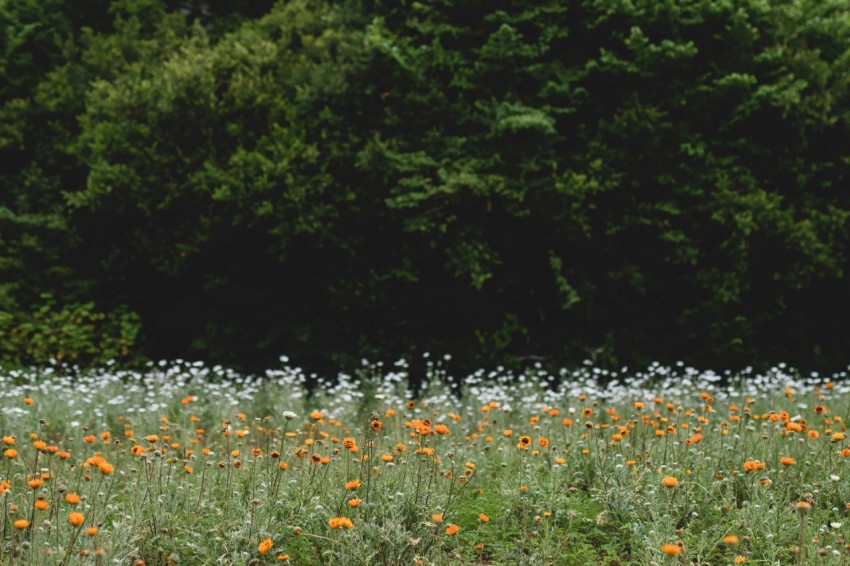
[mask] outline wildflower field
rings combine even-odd
[[[608,564],[850,564],[850,446],[845,431],[850,412],[847,375],[803,376],[783,365],[758,375],[751,371],[718,373],[655,365],[641,372],[612,373],[587,366],[553,373],[537,368],[518,375],[504,370],[452,377],[439,361],[430,362],[427,381],[415,392],[409,390],[407,364],[364,364],[361,372],[324,382],[286,365],[252,378],[196,363],[151,364],[144,373],[107,368],[70,377],[54,372],[3,371],[0,375],[3,516],[0,561],[10,564]]]

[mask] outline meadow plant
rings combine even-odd
[[[610,372],[588,366],[552,373],[539,367],[517,374],[501,368],[459,378],[449,375],[446,359],[429,362],[427,378],[415,394],[409,389],[407,363],[365,364],[358,373],[325,380],[285,365],[262,376],[243,376],[222,368],[182,362],[152,364],[143,372],[112,369],[76,373],[5,371],[0,376],[2,455],[0,494],[3,510],[0,556],[10,564],[471,564],[777,564],[845,564],[850,558],[849,442],[846,437],[850,387],[845,374],[804,376],[783,365],[761,374],[748,370],[722,373],[656,365],[640,372]]]

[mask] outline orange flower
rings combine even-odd
[[[682,550],[680,546],[676,544],[668,544],[663,545],[661,550],[665,555],[672,556],[677,556],[681,554]]]
[[[68,520],[73,526],[78,527],[84,523],[85,519],[84,514],[77,512],[71,512],[68,516]]]
[[[381,430],[382,426],[382,424],[381,420],[376,418],[371,421],[370,426],[372,430],[376,431],[376,432]]]
[[[442,513],[432,514],[432,520],[435,522],[441,522],[443,518],[443,514]]]
[[[67,502],[72,505],[76,505],[81,502],[80,501],[81,499],[79,495],[75,493],[70,493],[70,492],[66,494],[65,498],[66,502]]]
[[[662,485],[666,487],[671,488],[677,486],[679,482],[678,479],[672,476],[665,476],[661,481]]]
[[[723,542],[728,545],[735,545],[739,544],[740,540],[738,536],[730,534],[731,535],[728,535],[723,538]]]
[[[445,531],[446,535],[451,536],[455,535],[459,531],[459,527],[455,524],[450,524],[446,527]]]
[[[754,460],[749,460],[744,462],[743,467],[746,472],[751,472],[761,470],[765,468],[765,463]]]
[[[486,515],[487,514],[481,513],[479,515],[479,520],[483,523],[488,523],[490,520],[490,518]]]
[[[14,521],[13,526],[17,529],[21,530],[25,529],[30,526],[28,525],[30,524],[28,520],[24,519],[21,519]]]
[[[348,501],[349,506],[353,508],[357,507],[361,504],[363,500],[359,498],[353,498]]]
[[[345,517],[334,517],[329,519],[328,523],[331,529],[343,528],[350,529],[354,526],[351,520]]]
[[[789,466],[795,464],[795,459],[790,457],[789,457],[784,456],[779,459],[780,463],[786,466]]]
[[[538,444],[539,446],[544,448],[549,446],[549,442],[548,438],[543,437],[539,437],[538,440]]]
[[[86,534],[91,537],[91,536],[95,536],[98,532],[98,531],[97,527],[88,527],[86,530]]]
[[[111,474],[114,470],[114,469],[113,465],[105,461],[98,464],[98,468],[102,474],[107,475]]]
[[[41,499],[39,499],[34,502],[34,507],[39,510],[44,510],[48,509],[49,505],[48,501]]]
[[[446,425],[442,424],[436,424],[433,431],[439,435],[446,435],[450,433],[449,429]]]
[[[346,486],[345,486],[347,490],[353,490],[361,486],[362,485],[360,480],[359,479],[355,479],[346,483]]]
[[[258,552],[261,554],[265,554],[273,547],[273,542],[269,537],[261,542],[258,547]]]
[[[16,457],[17,456],[17,452],[15,449],[9,448],[4,451],[4,456],[7,458],[12,459]]]
[[[323,418],[323,414],[320,410],[315,410],[310,413],[310,417],[315,420],[317,421],[322,419]]]

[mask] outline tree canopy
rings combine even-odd
[[[282,353],[313,367],[426,352],[450,352],[464,365],[593,359],[609,365],[682,360],[706,366],[736,366],[784,361],[813,369],[846,366],[850,335],[839,331],[850,316],[850,191],[850,13],[841,1],[795,0],[376,1],[205,2],[13,0],[0,5],[0,162],[0,356],[15,363],[43,364],[52,356],[79,363],[101,363],[107,357],[195,357],[246,368],[268,367]]]

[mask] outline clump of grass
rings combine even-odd
[[[416,397],[407,389],[406,365],[370,366],[357,377],[342,376],[309,392],[302,371],[287,367],[254,379],[198,364],[156,364],[147,373],[99,372],[73,377],[18,372],[0,375],[0,404],[4,405],[0,499],[4,508],[0,552],[10,564],[129,563],[333,564],[606,563],[843,563],[848,560],[850,489],[846,481],[850,450],[845,436],[849,407],[847,383],[814,377],[805,380],[784,368],[739,380],[733,375],[658,366],[626,378],[586,367],[552,376],[539,368],[523,374],[479,372],[458,381],[436,364]]]

